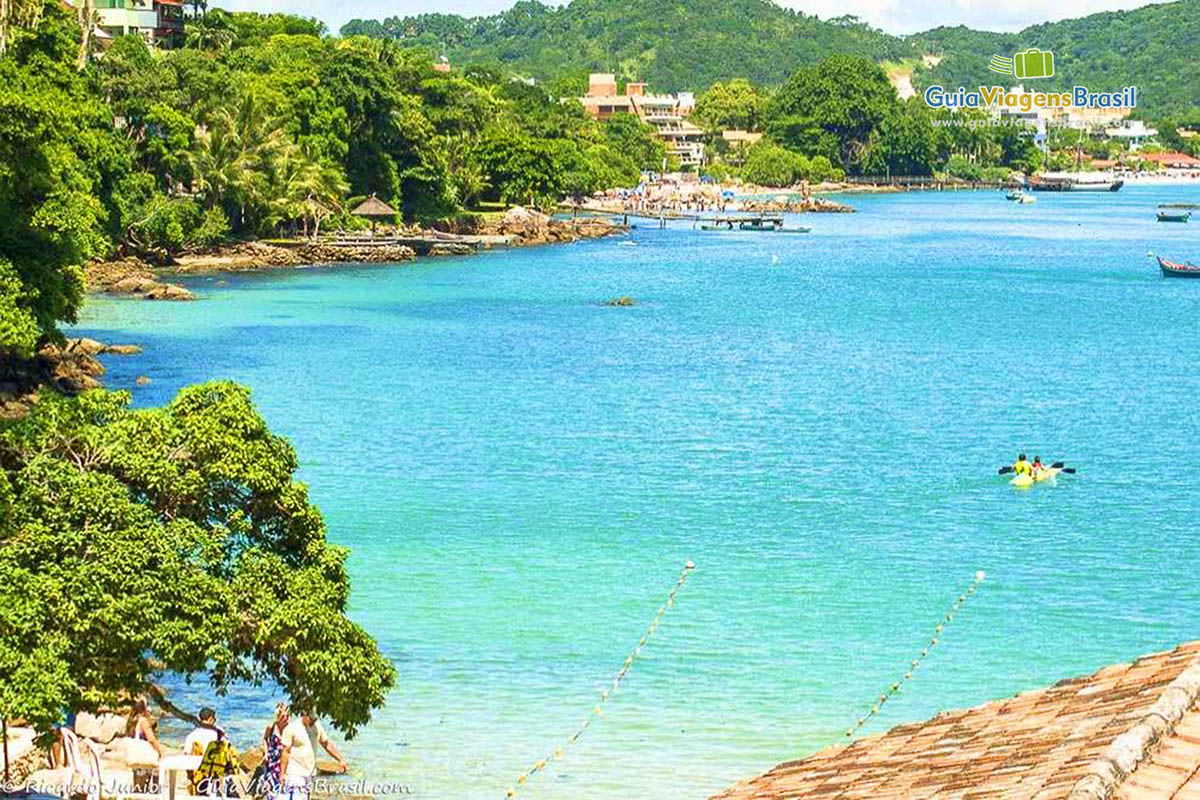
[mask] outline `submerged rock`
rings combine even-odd
[[[620,296],[605,301],[603,305],[611,307],[631,307],[637,304],[634,298],[630,296]]]

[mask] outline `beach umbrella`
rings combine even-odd
[[[398,213],[387,204],[377,198],[374,193],[370,197],[351,212],[354,215],[370,219],[372,226],[372,232],[374,232],[377,222],[382,219],[394,219]]]

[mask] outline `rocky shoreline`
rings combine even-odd
[[[86,264],[85,278],[88,291],[163,301],[193,301],[198,298],[188,289],[169,280],[175,276],[281,269],[330,264],[388,264],[412,262],[419,257],[416,248],[389,240],[383,242],[368,240],[341,242],[300,242],[281,244],[242,241],[205,252],[179,256],[163,267],[132,257]],[[90,339],[68,339],[62,345],[44,342],[31,359],[0,352],[0,419],[21,418],[37,401],[40,388],[48,388],[69,396],[104,386],[99,379],[105,372],[98,355],[132,355],[142,352],[136,345],[109,345]],[[518,207],[482,227],[480,235],[464,236],[419,230],[402,233],[422,245],[421,257],[468,255],[500,243],[509,246],[532,246],[600,238],[623,232],[626,227],[604,219],[586,218],[570,221],[555,220],[538,212]],[[149,377],[138,377],[137,385],[150,383]]]
[[[68,339],[62,346],[49,342],[42,344],[33,358],[24,360],[0,351],[0,419],[14,419],[23,416],[29,407],[37,403],[39,390],[47,386],[65,395],[76,395],[88,390],[102,387],[99,377],[107,372],[96,356],[103,355],[135,355],[141,353],[141,348],[135,345],[108,345],[88,338]]]
[[[468,255],[498,245],[516,247],[568,242],[605,237],[625,231],[624,227],[608,220],[589,217],[571,221],[557,220],[533,210],[515,206],[498,219],[485,223],[476,235],[458,235],[419,229],[399,229],[378,240],[362,238],[325,242],[299,242],[276,244],[254,241],[229,244],[207,251],[176,256],[166,266],[155,266],[131,256],[120,260],[94,262],[84,267],[88,291],[134,296],[149,300],[188,301],[197,299],[191,291],[169,281],[172,276],[281,269],[315,265],[404,263],[423,257]]]

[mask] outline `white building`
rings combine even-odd
[[[1111,138],[1125,140],[1128,144],[1130,152],[1136,152],[1149,139],[1157,135],[1158,131],[1152,128],[1148,128],[1142,120],[1126,120],[1120,126],[1105,128],[1105,134]]]

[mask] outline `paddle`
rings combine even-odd
[[[1074,468],[1069,468],[1065,467],[1064,462],[1056,462],[1049,467],[1052,469],[1057,469],[1066,474],[1076,474],[1077,470]],[[1003,466],[998,469],[998,474],[1003,475],[1012,474],[1015,469],[1011,466]]]

